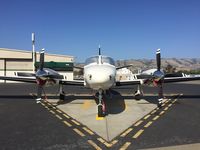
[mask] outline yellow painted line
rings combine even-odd
[[[50,113],[55,114],[55,112],[51,110],[48,112],[52,112]]]
[[[107,147],[112,147],[113,144],[107,143],[104,139],[100,138],[97,138],[97,140],[98,140],[102,143]]]
[[[119,140],[115,140],[111,142],[113,145],[117,143],[118,141]]]
[[[76,128],[72,129],[78,134],[83,137],[84,136],[86,135],[80,131],[80,130]]]
[[[93,146],[96,150],[102,150],[98,145],[91,140],[88,140],[88,143]]]
[[[139,121],[135,124],[134,125],[134,126],[138,126],[139,125],[144,121],[141,120]]]
[[[158,114],[161,115],[165,113],[165,111],[162,111]]]
[[[166,110],[164,111],[168,110],[169,107],[166,107],[164,110]]]
[[[133,130],[133,128],[129,128],[129,129],[125,131],[125,132],[120,135],[120,137],[124,137]]]
[[[125,150],[129,147],[131,143],[130,142],[126,142],[119,150]]]
[[[62,120],[62,117],[58,116],[60,115],[55,115],[58,119]]]
[[[70,117],[67,115],[63,113],[64,116],[69,119]]]
[[[105,140],[101,138],[97,138],[97,141],[98,139],[101,143],[105,143]]]
[[[73,126],[71,124],[66,121],[63,121],[63,123],[70,127]]]
[[[143,118],[145,119],[145,120],[149,118],[151,115],[149,114]]]
[[[156,116],[151,120],[155,120],[154,121],[158,119],[160,116],[156,115],[158,116]]]
[[[164,102],[164,103],[168,103],[170,99],[169,99]]]
[[[158,110],[155,110],[150,113],[153,114]]]
[[[45,106],[44,102],[43,104],[42,102],[41,105]]]
[[[72,119],[71,121],[77,125],[79,125],[81,124],[76,121]]]
[[[135,138],[135,139],[139,137],[144,131],[145,130],[141,129],[131,138]]]
[[[92,131],[85,127],[82,128],[91,135],[95,135],[94,134]]]
[[[53,105],[47,101],[45,101],[45,104],[48,105]]]
[[[85,100],[82,106],[83,109],[89,109],[90,108],[92,104],[91,100]]]
[[[162,106],[162,107],[166,105],[164,102],[161,106]]]
[[[60,113],[63,113],[61,111],[57,109],[56,111]]]
[[[104,117],[98,117],[98,115],[96,115],[96,120],[104,120]]]
[[[154,122],[150,121],[143,127],[147,128]]]
[[[168,107],[171,107],[172,105],[173,104],[169,104]]]
[[[174,103],[178,100],[176,98],[175,101],[174,99],[172,103]]]

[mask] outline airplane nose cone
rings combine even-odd
[[[109,80],[113,80],[111,79],[113,78],[111,74],[104,73],[102,72],[97,72],[99,73],[94,73],[88,74],[89,80],[94,81],[97,83],[105,83],[109,81]]]
[[[98,67],[94,68],[93,68],[88,71],[86,75],[85,73],[86,76],[85,76],[87,80],[87,82],[91,88],[96,89],[107,89],[113,85],[114,81],[115,73],[112,68]]]

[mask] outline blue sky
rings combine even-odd
[[[200,0],[0,0],[0,47],[18,49],[31,50],[31,33],[35,31],[36,37],[36,49],[38,50],[44,47],[48,53],[53,53],[71,55],[75,56],[78,61],[83,61],[89,56],[97,54],[98,45],[101,44],[103,54],[111,56],[115,59],[121,59],[154,58],[156,48],[161,48],[162,53],[162,57],[195,58],[200,58]]]

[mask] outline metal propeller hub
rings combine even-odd
[[[153,80],[157,82],[162,81],[164,78],[164,73],[162,71],[158,71],[158,70],[154,72],[153,75]]]

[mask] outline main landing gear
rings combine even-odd
[[[142,97],[140,96],[143,96],[143,91],[140,85],[138,85],[137,91],[135,91],[134,95],[136,100],[138,100]]]
[[[98,108],[98,117],[104,117],[106,113],[106,109],[104,100],[103,99],[103,91],[101,90],[99,90],[98,101],[97,110]]]

